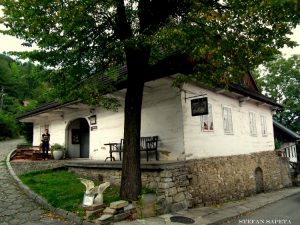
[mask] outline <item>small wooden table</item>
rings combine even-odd
[[[106,143],[108,144],[103,144],[109,146],[109,150],[110,156],[105,159],[105,161],[110,158],[110,161],[115,161],[115,157],[112,154],[112,153],[117,152],[119,153],[120,162],[122,159],[122,151],[120,143]]]

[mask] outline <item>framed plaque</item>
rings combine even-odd
[[[208,101],[207,97],[203,97],[203,98],[192,99],[191,102],[191,108],[192,116],[207,115],[208,113]]]

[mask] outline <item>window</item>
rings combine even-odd
[[[256,122],[256,117],[254,112],[249,112],[250,129],[250,132],[252,136],[256,136],[257,135]]]
[[[267,136],[267,131],[266,116],[265,115],[261,115],[260,118],[261,120],[261,124],[262,136]]]
[[[204,131],[212,131],[214,130],[213,125],[213,121],[212,108],[212,104],[208,103],[208,115],[205,115],[201,116],[201,130]]]
[[[231,108],[223,106],[222,108],[223,112],[223,122],[224,130],[225,134],[231,134],[233,133],[233,129],[232,118]]]

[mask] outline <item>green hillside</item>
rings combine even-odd
[[[23,63],[13,59],[0,53],[0,140],[18,137],[20,135],[28,134],[27,128],[31,129],[29,125],[20,124],[16,119],[16,117],[40,104],[51,100],[51,89],[47,83],[43,78],[48,71],[42,69],[40,66],[36,66],[32,63],[28,62]]]

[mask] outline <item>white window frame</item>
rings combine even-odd
[[[223,121],[223,125],[224,133],[227,134],[233,134],[233,128],[232,115],[232,111],[230,107],[226,106],[222,106]]]
[[[256,114],[253,112],[249,112],[249,118],[250,134],[253,136],[257,136],[256,120]]]
[[[266,137],[267,135],[268,137],[267,129],[266,116],[264,115],[260,115],[261,125],[262,136]]]
[[[214,130],[213,116],[212,111],[212,104],[210,103],[208,103],[208,115],[202,115],[201,118],[201,131],[206,132],[213,132]]]

